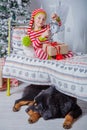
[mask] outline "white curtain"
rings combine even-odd
[[[72,14],[71,13],[73,22],[74,23],[70,26],[74,27],[72,29],[73,34],[72,32],[72,47],[74,51],[80,52],[87,53],[87,16],[86,18],[87,14],[87,0],[69,0],[69,7],[71,8]],[[68,22],[69,24],[69,17],[67,23],[69,26]],[[68,41],[68,36],[67,39]]]

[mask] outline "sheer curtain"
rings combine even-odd
[[[72,14],[73,25],[71,25],[72,31],[73,32],[72,35],[72,47],[74,51],[80,52],[87,53],[87,16],[86,18],[87,14],[87,7],[86,9],[87,4],[87,0],[69,0],[68,5],[69,3],[69,8],[70,6],[72,12],[71,16]],[[67,23],[69,26],[69,17]],[[68,37],[67,38],[68,40]]]

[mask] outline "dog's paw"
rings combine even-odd
[[[18,112],[20,109],[21,108],[16,108],[14,105],[13,110],[14,112]]]
[[[38,121],[31,118],[28,119],[29,124],[33,124],[34,123]]]
[[[69,121],[65,122],[64,121],[63,128],[66,129],[70,129],[72,127],[72,123]]]

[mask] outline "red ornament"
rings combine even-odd
[[[64,59],[63,55],[61,54],[57,54],[56,56],[56,60],[60,60]]]

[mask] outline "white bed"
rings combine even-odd
[[[6,59],[5,65],[3,69],[3,77],[8,78],[15,78],[21,81],[29,83],[38,84],[48,84],[55,85],[56,89],[60,91],[69,95],[74,96],[82,100],[87,101],[87,54],[79,56],[75,56],[71,58],[64,60],[59,60],[61,61],[55,60],[40,60],[36,58],[24,55],[24,52],[23,47],[21,43],[21,38],[26,35],[27,29],[27,27],[26,26],[22,26],[14,27],[12,30],[12,32],[10,32],[10,20],[9,23],[9,36],[8,49],[8,53],[9,55]],[[8,85],[7,89],[8,93],[7,95],[9,95],[9,90],[10,88],[9,83],[9,79],[8,81]],[[12,47],[12,54],[10,54],[10,44]],[[61,33],[60,31],[61,35],[63,33],[63,29]],[[32,53],[30,52],[31,53],[27,55],[29,55]]]
[[[5,65],[3,69],[3,77],[10,78],[15,78],[21,81],[29,83],[38,84],[50,84],[55,85],[56,89],[62,92],[67,94],[78,98],[82,100],[87,101],[87,54],[80,56],[75,56],[75,57],[64,60],[56,61],[58,60],[40,60],[36,58],[29,58],[29,57],[17,54],[10,54],[6,59]]]

